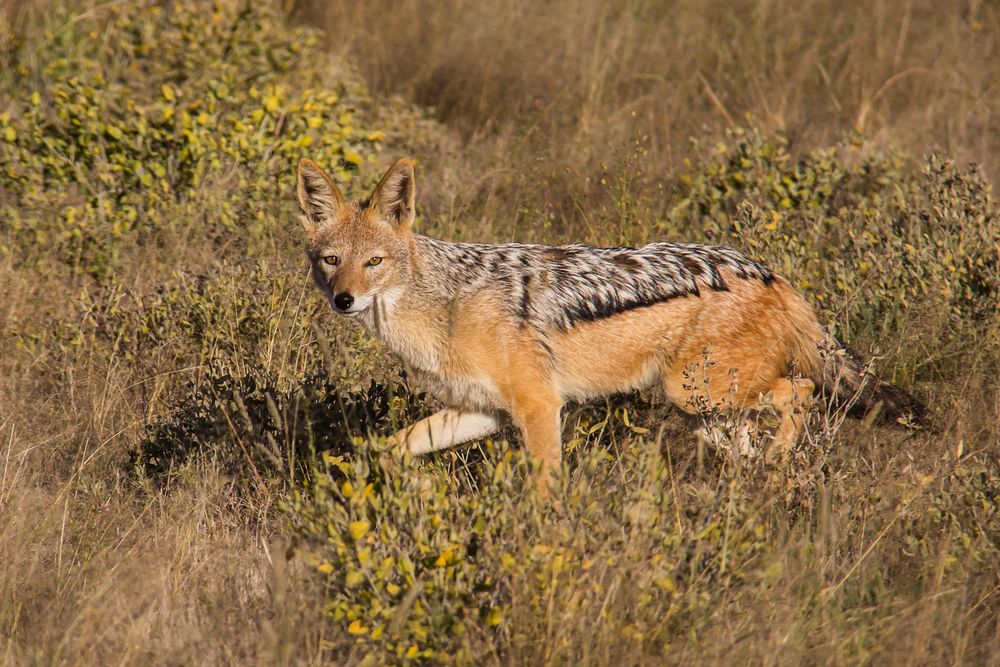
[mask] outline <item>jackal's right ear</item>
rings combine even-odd
[[[302,223],[308,233],[312,232],[324,222],[334,220],[344,204],[343,196],[327,173],[316,163],[306,158],[299,161],[297,176],[297,191],[298,201],[303,214]]]

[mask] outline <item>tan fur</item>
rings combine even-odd
[[[801,413],[808,404],[815,385],[809,378],[788,379],[790,370],[812,376],[820,366],[817,346],[823,335],[807,303],[780,277],[771,286],[729,278],[730,292],[705,292],[700,298],[670,301],[583,325],[555,338],[552,345],[558,359],[557,380],[571,396],[581,399],[640,388],[660,379],[666,396],[683,410],[693,414],[704,408],[774,409],[782,419],[774,442],[782,451],[792,445],[803,425]]]
[[[559,415],[565,400],[579,400],[661,384],[667,397],[686,412],[718,408],[777,411],[781,422],[773,443],[778,451],[792,446],[803,425],[802,414],[821,372],[817,347],[823,335],[810,307],[781,277],[768,281],[744,279],[725,269],[722,275],[728,290],[703,289],[700,294],[671,299],[590,321],[582,321],[565,330],[538,332],[512,314],[505,295],[491,289],[440,299],[408,287],[414,283],[434,286],[434,267],[424,263],[410,226],[413,218],[413,164],[404,160],[391,167],[366,206],[345,203],[331,182],[316,175],[312,162],[300,168],[300,201],[307,217],[308,251],[317,283],[330,297],[344,289],[360,295],[372,294],[372,305],[360,313],[360,320],[415,372],[427,378],[451,407],[392,436],[392,441],[419,453],[459,443],[460,438],[479,437],[493,424],[491,415],[507,413],[521,432],[526,448],[540,463],[543,479],[559,467],[561,456]],[[373,269],[363,264],[376,248],[390,257],[406,257]],[[335,270],[322,262],[334,250],[343,254]]]

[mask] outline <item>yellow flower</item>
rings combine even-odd
[[[780,213],[776,211],[771,211],[770,216],[770,221],[764,226],[766,230],[771,231],[775,231],[778,227],[781,217]]]
[[[349,532],[352,538],[356,541],[360,539],[367,534],[370,528],[370,523],[367,521],[362,520],[349,523]]]
[[[447,547],[438,557],[435,562],[435,566],[440,567],[450,565],[458,560],[452,547]]]

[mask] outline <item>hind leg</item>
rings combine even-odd
[[[752,459],[757,456],[758,451],[754,441],[757,430],[756,421],[748,416],[744,416],[740,419],[735,433],[730,440],[723,432],[715,428],[704,426],[700,426],[693,431],[700,447],[707,445],[728,452],[735,446],[735,450],[739,457],[745,459]]]
[[[700,367],[694,365],[681,371],[669,369],[663,373],[662,381],[665,394],[670,401],[689,414],[705,417],[720,409],[735,411],[736,429],[731,438],[710,423],[704,423],[694,431],[700,447],[709,444],[714,448],[729,451],[734,448],[739,457],[751,458],[757,454],[753,435],[756,431],[756,422],[745,413],[746,409],[757,410],[756,394],[748,394],[746,389],[741,389],[738,371],[721,366],[707,364]]]
[[[762,397],[759,408],[772,407],[778,414],[780,422],[777,432],[774,434],[767,458],[771,460],[777,457],[783,457],[794,445],[805,423],[805,413],[812,401],[812,396],[815,385],[811,380],[803,378],[791,380],[782,377],[774,383],[769,391]]]

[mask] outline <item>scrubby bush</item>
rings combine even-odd
[[[172,411],[171,415],[152,424],[140,446],[132,452],[131,461],[135,473],[158,483],[169,483],[172,472],[193,458],[205,457],[217,461],[225,472],[240,480],[262,481],[277,476],[292,482],[312,472],[313,462],[320,456],[348,455],[352,450],[356,434],[368,434],[385,425],[399,424],[420,414],[418,399],[399,378],[391,378],[385,385],[372,380],[363,390],[351,390],[335,376],[323,374],[300,378],[289,386],[258,367],[248,375],[235,377],[213,366],[199,384],[189,383],[188,393]]]
[[[319,50],[316,32],[288,25],[276,3],[243,3],[232,0],[211,3],[146,1],[102,6],[76,14],[73,5],[54,6],[52,16],[26,19],[3,55],[0,126],[0,254],[37,285],[42,279],[73,286],[48,300],[56,309],[16,323],[6,332],[16,346],[60,375],[78,365],[120,358],[141,368],[196,369],[212,363],[239,378],[264,366],[281,382],[303,376],[322,359],[320,348],[311,342],[318,302],[302,298],[300,239],[293,196],[295,162],[306,153],[328,166],[348,193],[370,187],[365,165],[388,135],[366,126],[376,115],[363,87],[345,66]]]
[[[171,235],[260,252],[254,241],[284,229],[291,217],[287,183],[296,161],[306,151],[332,168],[341,182],[349,181],[371,146],[386,134],[357,127],[355,112],[367,102],[361,87],[348,77],[336,78],[335,63],[318,51],[315,33],[286,26],[271,3],[224,2],[139,2],[100,8],[102,18],[82,40],[70,30],[41,36],[15,53],[7,69],[13,72],[0,121],[0,208],[8,232],[0,250],[20,261],[39,258],[39,250],[99,279],[106,280],[121,266],[123,250],[137,244],[155,247]]]
[[[653,661],[676,644],[707,642],[713,633],[713,619],[739,616],[744,605],[801,605],[803,632],[809,633],[863,603],[869,617],[840,620],[846,625],[889,620],[898,590],[935,590],[944,574],[968,582],[990,577],[1000,553],[1000,480],[994,464],[960,466],[936,479],[920,475],[889,488],[856,489],[857,464],[845,453],[802,452],[800,461],[769,477],[756,462],[746,466],[718,452],[707,452],[708,475],[698,471],[682,435],[665,447],[619,412],[617,420],[635,430],[626,447],[609,447],[587,429],[554,497],[541,499],[530,483],[530,463],[504,440],[486,442],[473,458],[452,454],[447,468],[399,458],[380,444],[357,438],[350,453],[328,455],[284,504],[299,555],[324,581],[328,614],[349,635],[338,644],[340,653],[369,664],[421,661],[455,663],[606,660]],[[865,528],[872,516],[889,517],[878,566],[855,572],[856,560],[847,556],[872,547]],[[883,656],[884,647],[874,639],[844,649],[843,659]],[[810,543],[788,544],[788,527],[817,533]],[[850,437],[833,433],[839,450],[850,447]],[[827,568],[840,557],[847,558],[844,567]],[[798,564],[789,550],[803,549]]]
[[[651,654],[664,650],[688,620],[704,612],[731,588],[738,588],[766,547],[769,528],[761,522],[752,497],[744,485],[684,486],[685,493],[701,493],[704,503],[680,503],[670,467],[655,443],[639,439],[610,466],[611,454],[597,445],[582,452],[560,496],[541,500],[530,482],[531,470],[523,452],[512,451],[506,441],[486,443],[482,464],[460,469],[454,477],[421,473],[382,448],[360,441],[354,455],[326,457],[329,473],[315,475],[305,489],[294,492],[288,505],[292,531],[303,543],[301,554],[326,580],[330,613],[354,638],[356,654],[373,663],[432,657],[434,661],[468,663],[503,656],[532,637],[549,637],[552,661],[574,661],[580,646],[561,634],[579,622],[616,644],[629,645]]]

